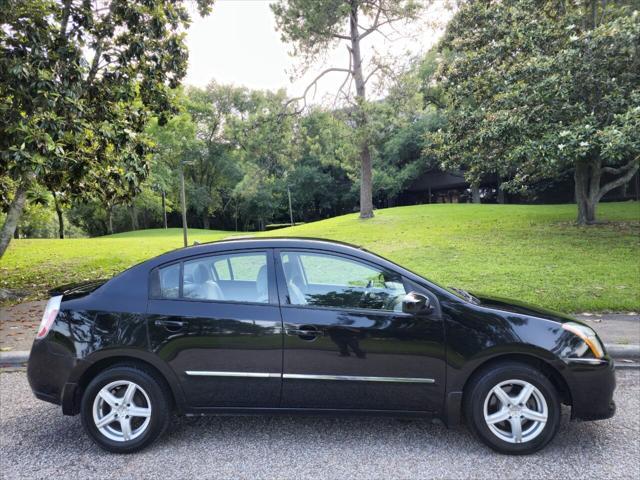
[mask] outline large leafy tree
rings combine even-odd
[[[390,24],[409,21],[416,18],[425,2],[413,0],[282,0],[272,6],[283,40],[293,44],[295,55],[302,57],[304,70],[324,56],[328,51],[343,43],[348,53],[348,65],[330,67],[320,72],[299,99],[306,106],[307,96],[321,78],[330,73],[338,73],[344,75],[345,79],[336,96],[349,100],[351,96],[351,85],[355,86],[355,103],[353,107],[355,115],[355,124],[359,132],[360,186],[360,218],[373,217],[372,185],[372,161],[370,140],[367,134],[366,93],[368,82],[381,70],[381,64],[372,58],[364,59],[361,50],[361,45],[366,38],[373,34],[384,34],[384,28]]]
[[[247,103],[247,89],[211,82],[205,89],[191,88],[187,91],[186,110],[191,116],[196,128],[196,137],[201,146],[187,170],[189,185],[188,193],[190,207],[202,220],[202,224],[205,229],[210,228],[210,216],[223,210],[228,201],[227,197],[239,179],[240,174],[234,158],[234,146],[225,133],[226,126],[232,119],[243,111]]]
[[[433,100],[435,93],[425,87],[424,82],[430,71],[437,62],[431,52],[423,59],[416,62],[392,84],[385,99],[372,105],[370,109],[370,135],[373,140],[374,194],[377,203],[383,205],[393,200],[417,178],[428,169],[433,167],[431,159],[424,157],[423,152],[426,132],[434,132],[441,128],[443,123],[439,111]]]
[[[244,213],[245,222],[255,224],[260,230],[273,219],[275,212],[274,205],[283,204],[284,191],[283,182],[294,161],[293,150],[295,116],[291,115],[291,107],[283,112],[282,106],[286,99],[284,92],[254,91],[247,91],[241,98],[235,115],[228,117],[225,129],[226,135],[234,150],[234,158],[242,172],[242,178],[233,190],[232,199]]]
[[[160,125],[159,120],[154,118],[149,125],[148,132],[154,143],[153,160],[151,166],[151,173],[148,181],[155,188],[169,194],[175,205],[181,204],[180,187],[181,189],[180,172],[185,173],[191,165],[201,159],[203,148],[202,142],[196,137],[197,127],[190,114],[186,110],[185,106],[186,98],[180,96],[177,101],[181,106],[180,113],[171,117],[165,125]],[[193,190],[190,183],[189,190]],[[189,200],[193,199],[190,194]]]
[[[35,184],[45,184],[51,189],[73,196],[96,192],[110,199],[132,196],[147,173],[148,143],[144,136],[145,125],[152,114],[162,119],[172,110],[169,89],[176,87],[186,72],[187,51],[183,41],[184,30],[190,21],[185,2],[169,0],[59,0],[1,0],[0,6],[0,115],[3,120],[0,126],[0,176],[10,178],[13,189],[11,201],[4,199],[8,209],[6,219],[0,234],[0,256],[4,254],[23,209],[27,193]],[[206,13],[213,0],[197,0],[200,13]]]
[[[292,153],[296,160],[290,168],[284,187],[289,187],[292,199],[294,221],[307,221],[353,211],[353,205],[357,202],[357,192],[353,192],[352,188],[357,177],[357,171],[353,159],[357,157],[357,146],[354,141],[352,131],[344,120],[334,113],[315,108],[306,115],[300,117],[296,129],[295,141]],[[283,218],[289,218],[286,204],[282,208]]]
[[[541,0],[504,0],[498,1],[465,2],[449,25],[440,48],[446,55],[439,72],[442,93],[447,105],[448,127],[438,134],[429,135],[429,151],[437,154],[446,167],[463,168],[471,183],[490,173],[506,179],[505,186],[513,190],[523,190],[532,185],[571,172],[574,176],[579,225],[596,221],[596,205],[607,192],[628,182],[639,168],[640,130],[640,15],[620,2],[602,2],[595,0],[580,2],[561,2]]]

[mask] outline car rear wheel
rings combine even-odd
[[[98,445],[109,451],[119,453],[127,453],[139,450],[152,442],[164,432],[170,420],[170,397],[163,382],[150,370],[136,365],[122,364],[110,368],[100,373],[89,384],[83,394],[81,408],[82,423],[87,432]]]
[[[473,379],[465,392],[465,417],[472,430],[486,445],[499,452],[509,454],[530,454],[542,448],[556,435],[559,426],[561,414],[559,396],[553,385],[542,372],[526,364],[510,362],[498,365],[482,372]]]

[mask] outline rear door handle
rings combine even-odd
[[[156,326],[162,326],[166,328],[168,330],[174,331],[181,330],[186,324],[187,323],[183,321],[167,320],[156,320],[155,323]]]

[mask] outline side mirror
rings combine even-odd
[[[411,292],[406,294],[402,302],[402,311],[409,314],[430,313],[432,309],[429,298],[422,294],[415,292]]]

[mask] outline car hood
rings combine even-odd
[[[472,294],[479,300],[482,307],[508,312],[556,321],[561,323],[572,322],[578,322],[575,318],[569,315],[558,312],[515,300],[476,294]]]

